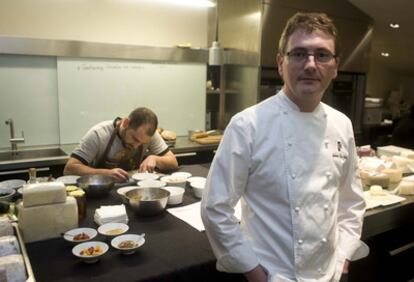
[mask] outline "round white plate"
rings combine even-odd
[[[152,179],[150,180],[155,180],[159,178],[159,175],[154,173],[142,172],[140,173],[136,173],[132,175],[132,178],[137,181],[145,180]]]
[[[138,186],[128,186],[120,188],[119,188],[116,190],[119,195],[121,196],[125,196],[126,193],[131,190],[139,188]]]
[[[186,179],[192,176],[192,174],[188,172],[174,172],[176,173],[172,173],[171,176],[179,178],[184,178]]]
[[[91,228],[74,228],[76,229],[72,229],[64,233],[63,238],[68,241],[70,242],[79,243],[90,240],[97,236],[97,232],[95,229]],[[79,234],[83,233],[84,233],[88,235],[89,237],[88,239],[76,240],[74,240],[74,236]]]
[[[67,176],[62,176],[57,178],[56,181],[58,181],[62,182],[66,185],[76,185],[77,183],[77,179],[81,176],[75,175],[65,175]]]
[[[113,248],[120,250],[123,254],[131,254],[133,253],[140,247],[145,243],[145,239],[143,235],[131,234],[123,234],[125,235],[120,235],[111,240],[111,244]],[[119,244],[123,241],[127,241],[126,240],[132,241],[136,244],[134,247],[126,249],[124,248],[119,248]]]
[[[89,242],[84,242],[76,245],[72,250],[73,255],[77,256],[75,257],[81,258],[84,262],[89,263],[93,263],[97,261],[98,261],[99,257],[106,253],[108,251],[109,247],[106,243],[97,241],[87,241]],[[90,255],[82,255],[80,251],[85,250],[92,247],[96,248],[98,247],[100,248],[102,252],[98,254]]]
[[[0,188],[6,188],[17,189],[22,187],[26,182],[25,180],[17,179],[10,179],[12,180],[8,180],[0,182]]]

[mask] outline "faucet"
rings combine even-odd
[[[24,133],[22,130],[22,136],[17,138],[15,136],[14,130],[14,126],[13,119],[10,118],[5,121],[5,124],[10,126],[10,138],[9,140],[11,144],[11,151],[12,155],[15,154],[17,154],[17,143],[24,143],[25,139],[24,138]]]

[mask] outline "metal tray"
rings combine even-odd
[[[12,223],[12,224],[14,231],[19,243],[19,245],[24,262],[26,271],[27,278],[26,282],[33,282],[37,281],[35,280],[31,265],[27,253],[24,242],[22,237],[17,223]]]

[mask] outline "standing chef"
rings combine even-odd
[[[360,240],[365,205],[357,165],[356,149],[351,121],[343,114],[321,102],[322,97],[329,84],[337,75],[339,59],[338,54],[337,31],[331,19],[321,13],[297,13],[287,23],[280,40],[277,60],[279,73],[285,82],[282,90],[274,96],[235,115],[226,130],[210,169],[201,206],[202,217],[210,243],[217,258],[217,267],[219,271],[243,273],[248,281],[338,281],[346,278],[349,260],[366,255],[369,249]],[[240,226],[234,214],[234,207],[240,198],[242,205],[242,218]]]
[[[157,131],[158,122],[156,114],[148,108],[141,107],[132,111],[127,118],[117,118],[112,121],[104,121],[91,128],[81,140],[79,145],[72,153],[64,169],[64,174],[79,175],[92,174],[111,175],[116,177],[120,181],[124,181],[128,180],[128,170],[133,170],[153,172],[155,168],[162,170],[169,170],[176,169],[178,165],[176,158]]]

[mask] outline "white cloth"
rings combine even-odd
[[[99,225],[100,225],[111,222],[123,223],[127,224],[128,222],[128,217],[126,212],[125,205],[121,204],[121,205],[106,206],[102,206],[99,208],[95,210],[94,219],[95,222]]]
[[[218,260],[217,267],[221,271],[242,273],[251,270],[260,263],[270,275],[269,282],[274,276],[301,281],[338,281],[346,258],[351,259],[355,251],[361,246],[360,237],[365,204],[363,198],[361,181],[357,172],[357,157],[351,121],[344,115],[321,102],[312,114],[300,112],[297,106],[282,92],[246,110],[233,117],[225,132],[210,169],[201,205],[202,218],[213,250]],[[242,217],[240,226],[233,213],[235,206],[240,197],[242,205]]]

